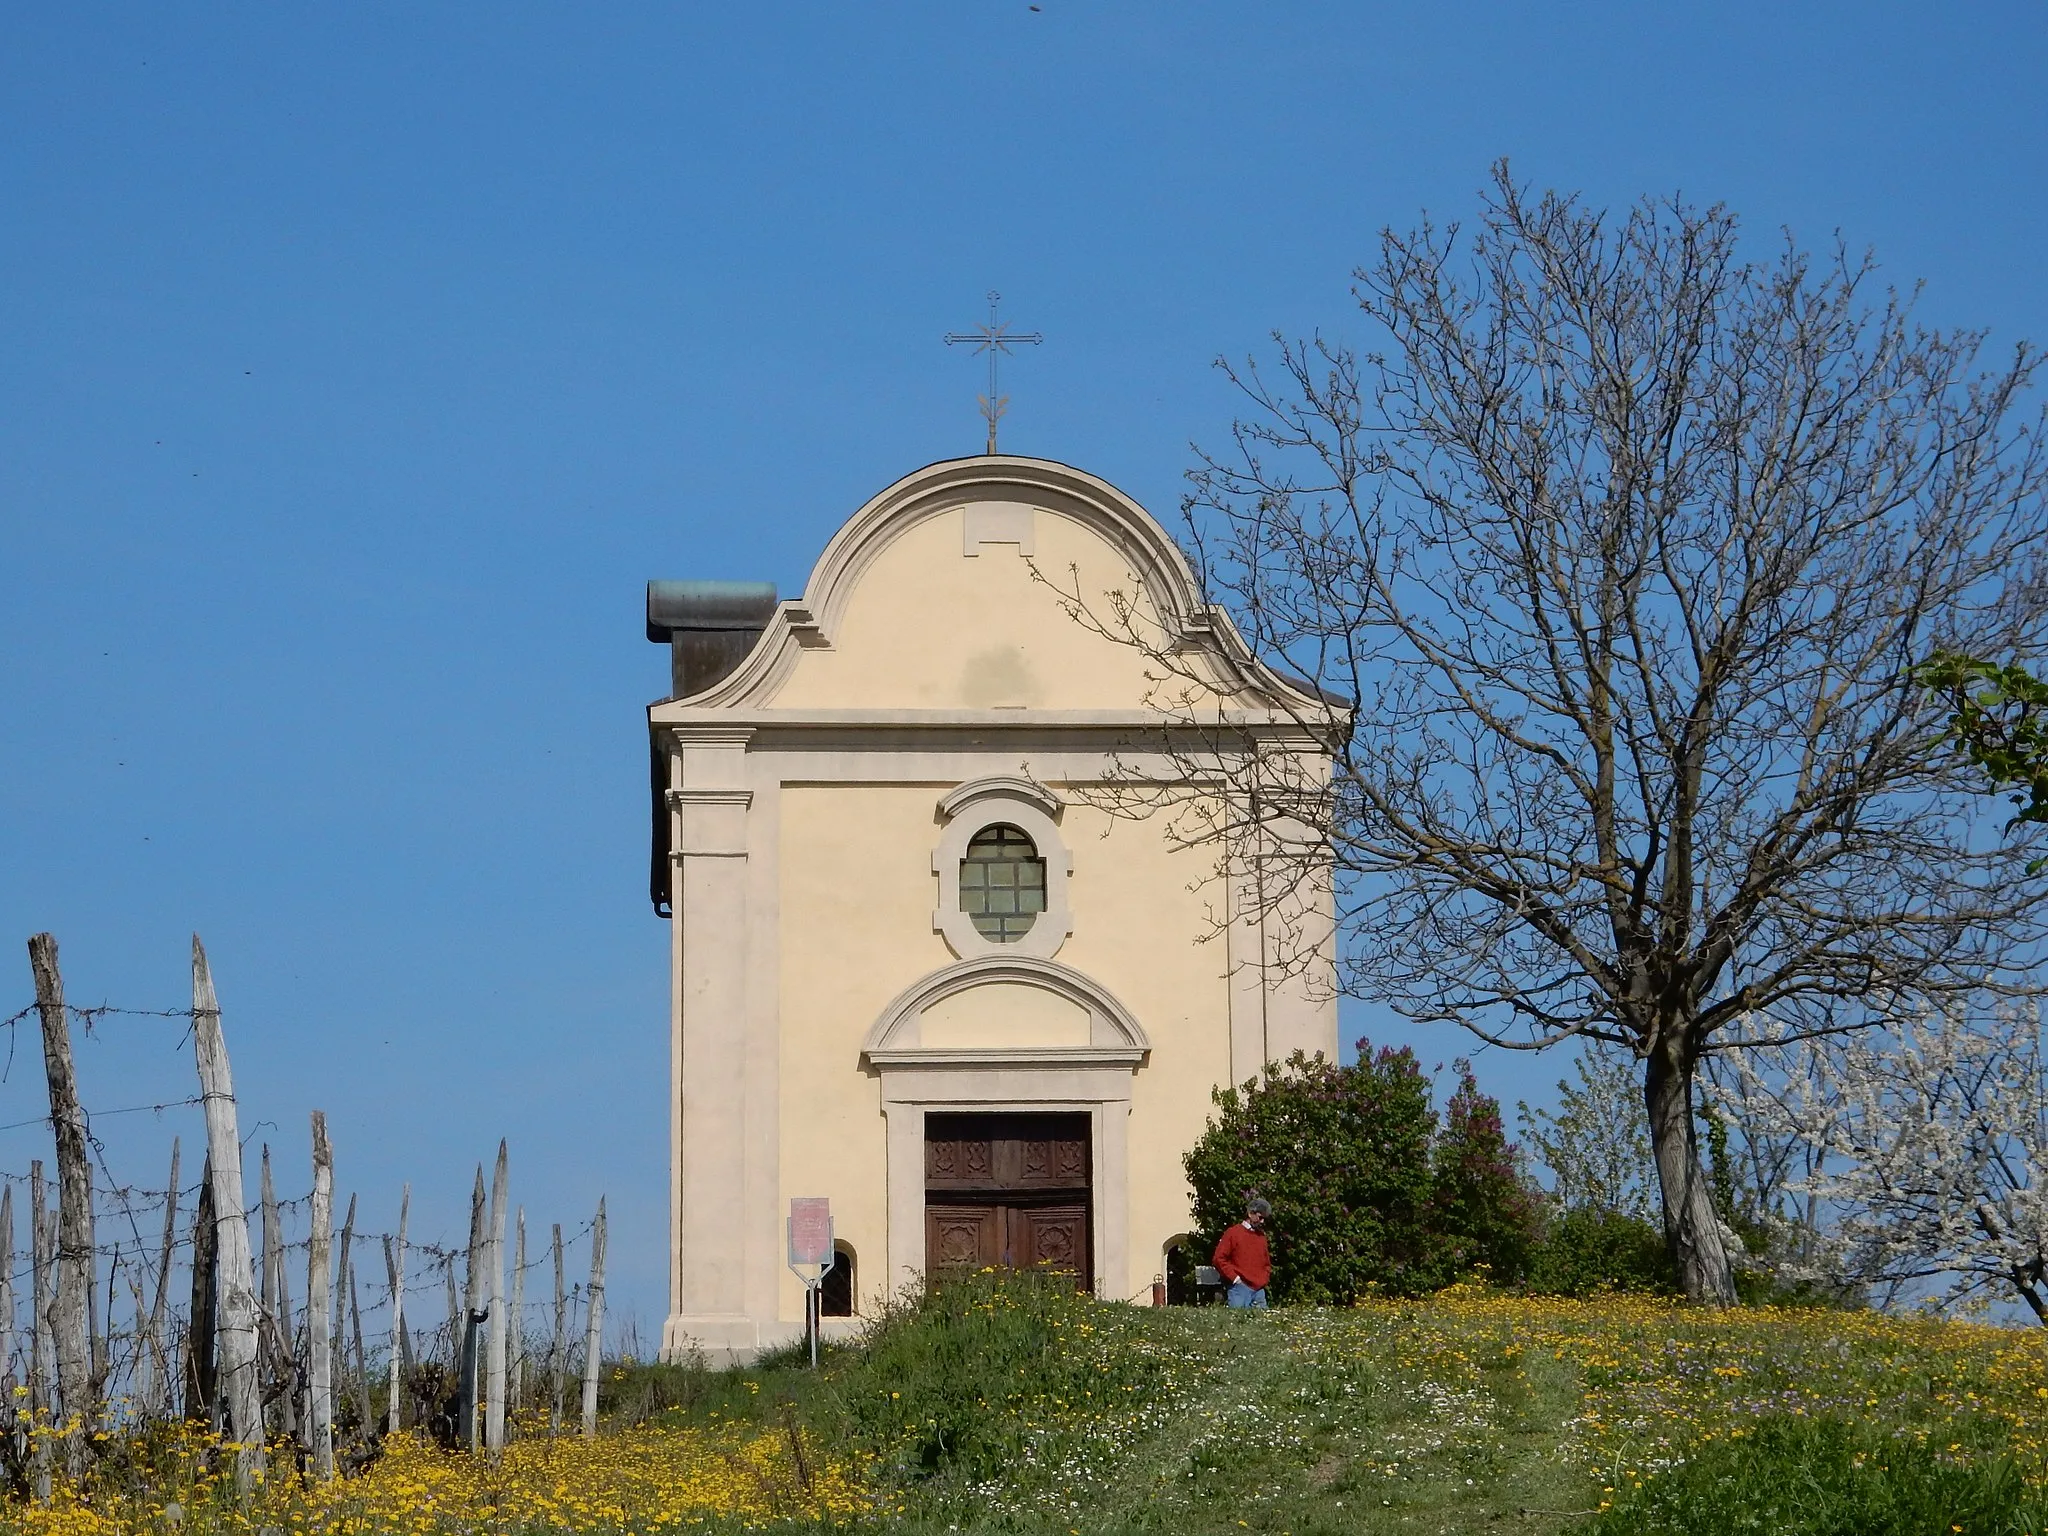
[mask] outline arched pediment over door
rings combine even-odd
[[[1084,1068],[1138,1068],[1152,1045],[1137,1019],[1106,989],[1081,972],[1051,959],[1000,953],[975,957],[931,973],[897,996],[879,1015],[862,1044],[863,1059],[878,1069],[931,1067],[940,1065],[1037,1066],[1053,1070]]]

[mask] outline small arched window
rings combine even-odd
[[[1022,829],[1007,823],[995,823],[974,834],[961,861],[959,879],[960,907],[984,938],[997,943],[1012,943],[1024,937],[1046,905],[1046,868],[1032,839]]]
[[[823,1275],[820,1288],[820,1315],[827,1317],[849,1317],[854,1315],[854,1301],[856,1294],[856,1255],[851,1245],[843,1241],[834,1241],[834,1263]]]
[[[1197,1266],[1200,1261],[1200,1254],[1193,1236],[1183,1235],[1169,1240],[1163,1252],[1163,1271],[1168,1305],[1194,1305],[1200,1300],[1197,1278]]]

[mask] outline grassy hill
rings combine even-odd
[[[737,1377],[672,1371],[619,1382],[623,1417],[647,1416],[664,1390],[679,1401],[652,1416],[676,1426],[786,1418],[808,1425],[824,1453],[878,1492],[892,1526],[927,1532],[1259,1532],[1700,1531],[1986,1532],[2048,1528],[2048,1504],[2025,1485],[2048,1476],[2048,1334],[1848,1312],[1759,1309],[1713,1314],[1650,1298],[1532,1299],[1461,1288],[1423,1302],[1256,1314],[1095,1306],[1042,1286],[987,1277],[877,1328],[862,1348],[835,1351],[818,1379],[789,1362]]]
[[[2048,1530],[2048,1333],[1890,1318],[1868,1313],[1755,1309],[1712,1314],[1649,1298],[1529,1299],[1462,1287],[1425,1301],[1253,1314],[1098,1305],[1043,1282],[982,1276],[880,1321],[858,1345],[832,1349],[816,1376],[793,1357],[744,1372],[625,1365],[606,1381],[607,1430],[595,1443],[528,1433],[497,1468],[402,1441],[364,1476],[316,1490],[281,1484],[249,1513],[229,1518],[214,1486],[179,1486],[175,1457],[143,1488],[90,1509],[38,1511],[20,1523],[48,1532],[251,1530],[414,1533],[828,1528],[926,1533],[1290,1533],[1586,1532],[1590,1536],[1767,1532],[1775,1536],[1987,1536]]]

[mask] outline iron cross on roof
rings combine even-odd
[[[1042,344],[1044,336],[1036,332],[1013,332],[998,319],[999,293],[991,290],[987,296],[990,307],[989,321],[969,332],[949,332],[942,338],[947,345],[971,344],[976,352],[986,352],[988,356],[989,380],[987,393],[979,398],[988,429],[987,454],[997,454],[997,423],[1007,408],[1008,398],[998,394],[998,356],[1008,353],[1015,344]]]

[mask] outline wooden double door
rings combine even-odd
[[[1087,1114],[929,1114],[926,1121],[925,1155],[927,1271],[933,1274],[956,1269],[1041,1267],[1072,1274],[1081,1289],[1092,1288],[1090,1123]]]

